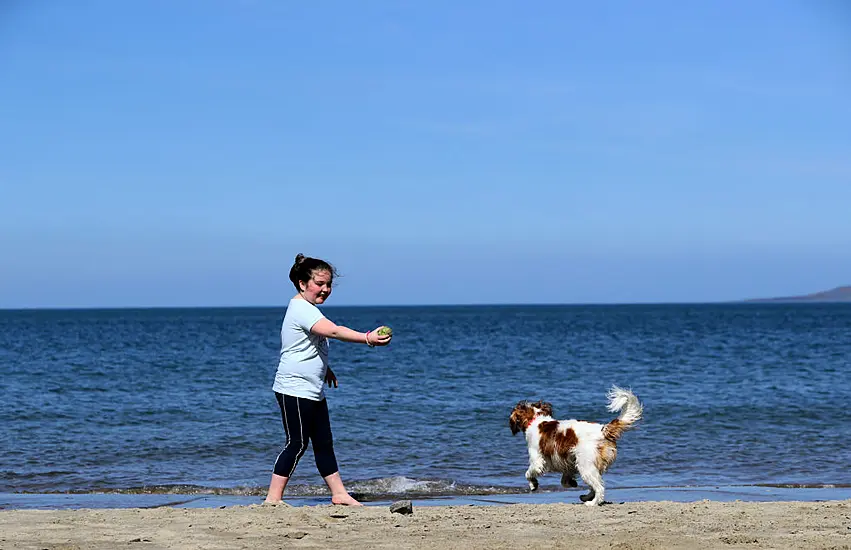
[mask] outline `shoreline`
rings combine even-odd
[[[615,548],[635,550],[653,549],[762,548],[806,549],[851,548],[851,500],[820,502],[717,502],[704,500],[692,502],[648,501],[590,507],[579,504],[538,504],[414,506],[413,515],[393,514],[386,505],[351,508],[327,505],[294,507],[257,505],[194,509],[167,507],[148,509],[0,510],[0,548],[68,548],[107,549],[139,546],[150,549],[230,549],[267,547],[320,548],[338,547],[443,549],[498,548]]]
[[[212,508],[259,505],[263,500],[263,496],[228,495],[205,493],[182,494],[175,493],[0,493],[0,511],[23,510],[129,509],[174,508]],[[701,501],[722,502],[814,502],[851,500],[851,486],[794,487],[765,485],[725,486],[651,487],[607,488],[606,501],[615,504],[647,502],[672,502],[685,503]],[[542,491],[534,493],[467,495],[442,495],[428,496],[399,494],[382,496],[370,501],[365,495],[356,495],[368,507],[388,506],[396,500],[411,500],[417,507],[478,505],[493,506],[518,504],[537,505],[578,503],[580,494],[586,492],[583,488],[572,490],[551,489],[544,487]],[[284,496],[285,503],[294,507],[320,506],[330,503],[328,495],[302,496]]]

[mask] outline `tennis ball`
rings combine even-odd
[[[376,331],[379,336],[392,336],[393,330],[392,332],[392,328],[386,326],[382,326]]]

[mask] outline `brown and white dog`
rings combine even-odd
[[[523,431],[527,440],[530,464],[525,476],[532,491],[538,488],[538,477],[548,472],[562,472],[561,484],[565,487],[577,487],[575,476],[577,472],[590,488],[589,493],[579,497],[586,505],[593,506],[602,504],[605,490],[601,475],[615,462],[617,454],[616,441],[642,417],[643,406],[632,391],[613,386],[607,395],[609,402],[608,411],[620,413],[619,417],[606,424],[574,420],[556,420],[552,418],[553,411],[551,403],[521,401],[514,408],[508,421],[513,434]]]

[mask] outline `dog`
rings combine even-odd
[[[542,401],[533,402],[520,401],[510,413],[509,424],[513,435],[524,431],[527,441],[530,463],[525,475],[531,491],[538,489],[538,477],[548,472],[562,472],[561,484],[565,487],[578,487],[574,476],[578,473],[591,490],[579,497],[587,506],[596,506],[603,503],[605,492],[602,476],[614,462],[617,456],[617,441],[625,431],[631,429],[642,418],[643,406],[631,390],[613,386],[607,395],[609,402],[607,410],[620,413],[619,417],[605,424],[575,420],[554,420],[552,404]]]

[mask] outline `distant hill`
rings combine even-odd
[[[750,299],[745,302],[851,302],[851,285],[847,286],[842,286],[829,290],[806,295],[796,296]]]

